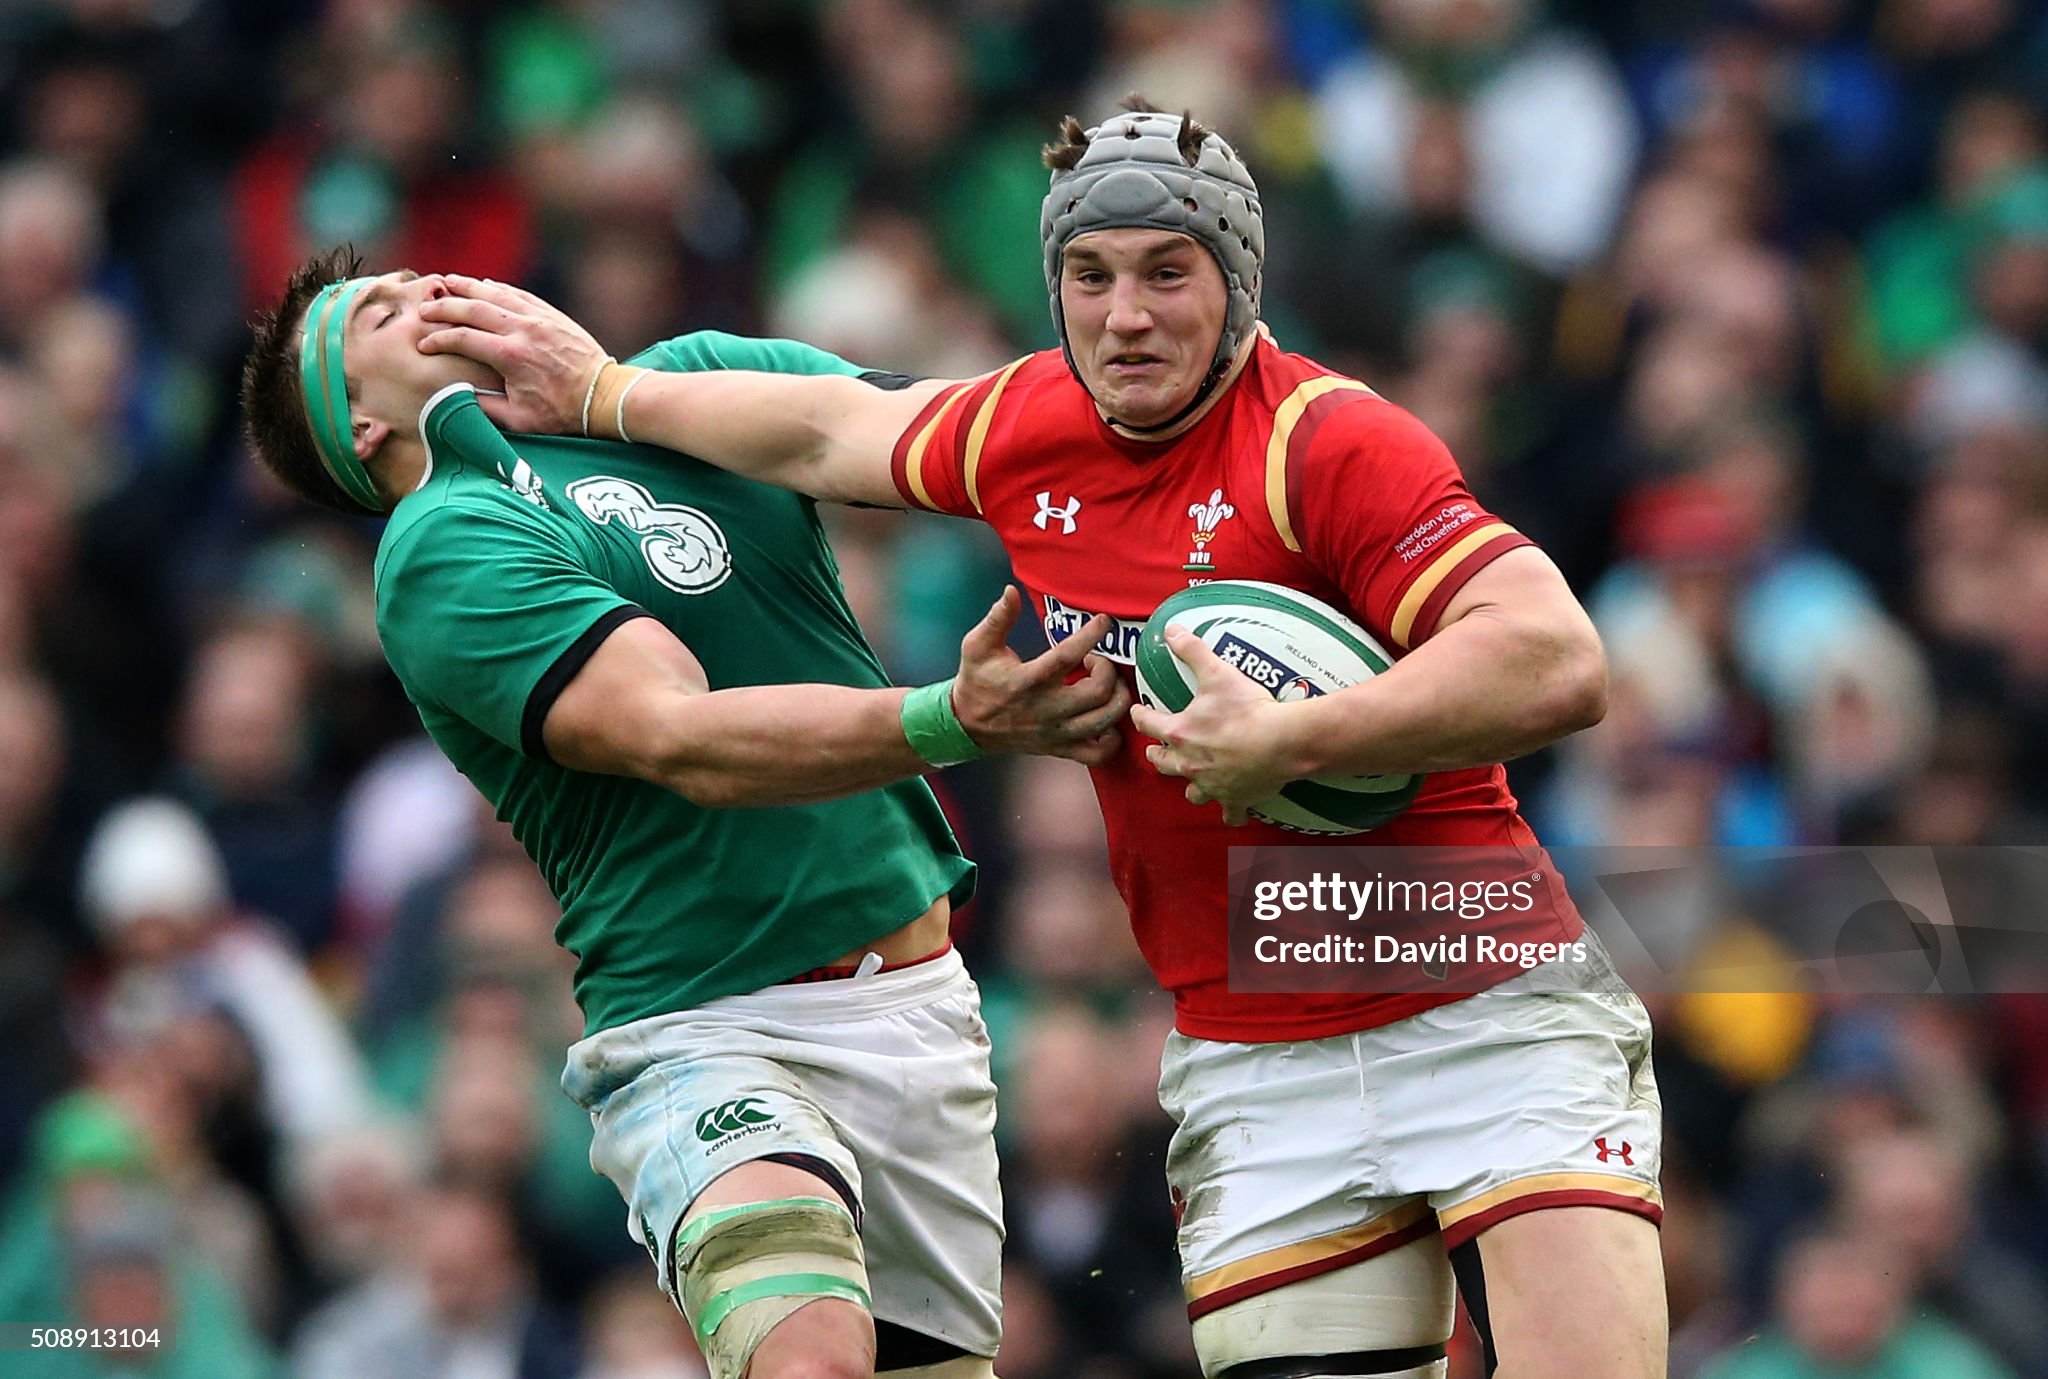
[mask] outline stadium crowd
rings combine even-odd
[[[4,1357],[6,1374],[204,1379],[681,1379],[702,1373],[610,1186],[587,1169],[588,1122],[554,1084],[580,1025],[539,875],[430,744],[377,653],[369,597],[375,524],[311,513],[274,488],[241,447],[233,393],[249,313],[310,249],[352,240],[373,268],[452,269],[526,284],[561,303],[619,355],[696,327],[797,336],[879,369],[965,377],[1052,342],[1036,234],[1043,142],[1061,113],[1102,114],[1131,89],[1224,130],[1261,180],[1270,248],[1265,317],[1280,340],[1366,379],[1445,437],[1485,503],[1537,539],[1568,573],[1607,637],[1614,701],[1606,722],[1510,775],[1547,841],[1685,845],[2042,843],[2048,808],[2048,5],[2038,0],[619,0],[329,0],[15,0],[0,25],[0,1321],[171,1327],[178,1344],[155,1352]],[[1651,994],[1667,1120],[1666,1243],[1676,1377],[2048,1377],[2048,999],[2024,995],[1904,998]],[[1175,1268],[1152,1071],[1171,1016],[1130,943],[1084,771],[1038,760],[949,771],[940,786],[985,883],[958,936],[985,989],[996,1048],[1008,1221],[1006,1379],[1175,1379],[1195,1373]],[[940,678],[1006,569],[980,526],[860,510],[829,518],[854,606],[900,683]]]

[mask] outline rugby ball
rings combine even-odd
[[[1225,661],[1284,703],[1320,696],[1357,684],[1389,668],[1393,660],[1364,628],[1330,605],[1296,590],[1258,581],[1222,580],[1197,585],[1168,598],[1151,615],[1140,636],[1135,665],[1139,702],[1169,712],[1181,712],[1194,697],[1194,676],[1165,645],[1166,628],[1177,624],[1194,633]],[[1275,796],[1249,809],[1252,816],[1295,832],[1328,836],[1362,833],[1387,822],[1407,808],[1423,785],[1423,775],[1324,775],[1291,782]]]

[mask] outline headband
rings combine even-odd
[[[323,286],[309,304],[302,329],[300,361],[301,384],[315,448],[327,472],[351,499],[374,513],[386,508],[371,478],[355,454],[343,359],[343,334],[352,298],[372,279],[359,277]]]

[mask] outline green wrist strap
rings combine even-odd
[[[944,767],[980,758],[985,754],[964,729],[952,707],[951,696],[954,678],[914,689],[906,696],[901,709],[901,722],[907,742],[932,767]]]

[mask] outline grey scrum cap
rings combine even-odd
[[[1258,189],[1244,163],[1220,134],[1206,133],[1192,166],[1179,145],[1184,116],[1158,112],[1122,112],[1087,131],[1088,146],[1074,168],[1054,170],[1041,213],[1041,240],[1053,316],[1065,349],[1067,333],[1060,302],[1059,282],[1064,251],[1076,235],[1112,228],[1151,228],[1186,234],[1204,245],[1219,264],[1229,295],[1229,308],[1210,382],[1218,377],[1253,330],[1258,317],[1265,241]]]

